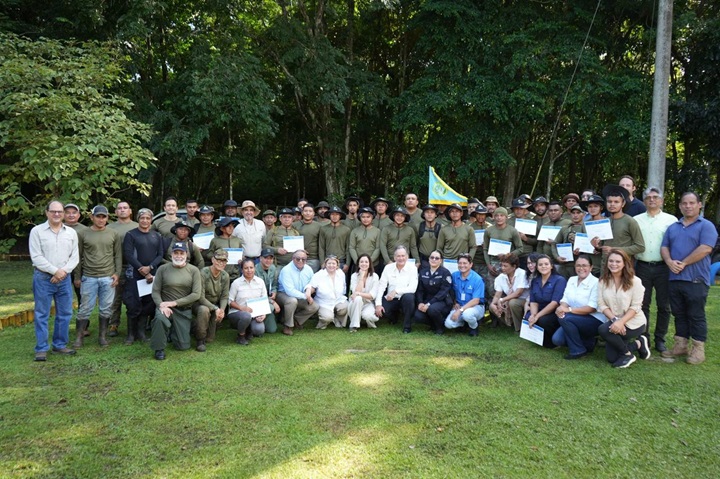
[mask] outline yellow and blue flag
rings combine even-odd
[[[467,197],[459,194],[446,184],[436,173],[433,167],[429,166],[429,185],[428,196],[430,204],[441,205],[449,205],[454,203],[458,203],[462,206],[467,206]]]

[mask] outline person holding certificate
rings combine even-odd
[[[492,297],[494,293],[493,282],[488,279],[489,274],[487,265],[485,261],[484,248],[484,238],[485,232],[492,224],[487,219],[488,210],[484,205],[480,204],[469,214],[474,221],[469,223],[475,232],[477,246],[475,255],[473,258],[473,270],[479,274],[483,278],[486,290],[485,295],[486,299]]]
[[[603,265],[607,258],[611,249],[619,249],[625,252],[632,261],[635,255],[645,250],[645,244],[643,236],[639,226],[634,218],[624,213],[625,208],[628,203],[628,191],[624,188],[618,185],[608,185],[602,190],[605,197],[606,207],[610,220],[611,238],[602,240],[598,237],[591,238],[591,242],[594,247],[602,252],[603,260]]]
[[[617,368],[626,368],[636,361],[633,351],[637,351],[642,359],[648,359],[651,355],[647,338],[643,334],[646,327],[646,319],[642,309],[643,298],[645,289],[640,279],[635,275],[631,259],[625,251],[618,249],[610,249],[599,283],[598,292],[598,309],[609,320],[598,327],[598,332],[605,341],[606,357],[608,362]]]
[[[453,303],[449,295],[452,288],[452,277],[450,271],[442,266],[443,257],[439,249],[431,252],[428,258],[430,266],[423,266],[419,272],[418,287],[415,294],[415,299],[417,306],[413,318],[413,322],[429,324],[432,330],[439,335],[444,333],[443,325],[445,318],[451,310]],[[411,323],[403,326],[410,329]]]
[[[537,267],[538,275],[532,281],[530,288],[530,310],[527,319],[530,326],[538,325],[544,329],[543,347],[550,348],[556,347],[552,341],[553,334],[560,326],[556,314],[556,310],[562,298],[567,282],[562,276],[556,273],[549,256],[542,254],[537,258]]]
[[[242,276],[232,282],[229,292],[229,303],[230,307],[228,318],[233,328],[237,329],[236,343],[240,345],[248,345],[253,336],[262,336],[265,331],[264,322],[266,314],[257,314],[254,307],[247,304],[249,300],[264,298],[263,306],[269,307],[267,290],[264,281],[255,275],[255,264],[252,258],[244,258],[241,262]]]
[[[485,261],[488,267],[488,277],[484,280],[494,282],[495,278],[501,273],[499,255],[512,253],[518,256],[522,254],[522,241],[516,229],[508,224],[508,211],[505,207],[500,207],[495,210],[493,217],[494,224],[485,231],[483,248]],[[491,245],[492,240],[496,240],[492,246]]]
[[[586,210],[589,216],[585,218],[585,221],[597,221],[605,218],[604,213],[604,208],[605,202],[602,196],[594,194],[581,202],[581,207]],[[592,275],[599,278],[601,269],[602,257],[602,253],[591,245],[593,251],[590,255],[592,266]],[[583,233],[587,234],[587,229],[583,225]],[[588,242],[593,238],[587,238]]]
[[[534,251],[538,242],[537,237],[540,229],[537,221],[531,218],[530,205],[520,198],[513,199],[511,208],[513,216],[508,218],[508,224],[518,230],[523,245],[522,252],[519,256],[519,260],[521,263],[525,262],[528,255]]]
[[[559,235],[559,231],[571,222],[563,217],[563,209],[559,201],[550,201],[548,206],[546,219],[542,224],[538,236],[537,252],[544,254],[550,257],[553,255],[553,246],[557,242]]]
[[[523,317],[525,301],[529,294],[526,275],[524,270],[519,267],[520,262],[518,257],[513,254],[501,255],[501,268],[502,272],[495,280],[495,294],[490,305],[490,310],[495,316],[503,318],[506,325],[514,328],[519,333]]]
[[[346,328],[348,312],[348,303],[346,295],[346,288],[345,275],[339,267],[339,259],[334,254],[326,257],[322,269],[315,273],[305,288],[305,294],[308,302],[315,301],[319,307],[317,329],[324,329],[333,322],[336,328]]]
[[[583,220],[585,216],[585,212],[580,205],[574,204],[570,210],[570,224],[565,225],[560,231],[556,239],[557,241],[552,246],[552,256],[556,263],[559,264],[558,271],[561,275],[567,279],[575,273],[574,262],[574,253],[573,248],[576,233],[583,231]]]
[[[225,217],[220,220],[215,231],[216,235],[210,242],[209,250],[212,256],[220,249],[238,249],[243,247],[243,240],[239,237],[232,235],[235,229],[239,223],[239,221],[230,217]],[[235,261],[229,261],[225,269],[229,275],[231,283],[237,279],[240,275],[240,270],[236,259]]]
[[[356,332],[359,328],[361,319],[365,320],[368,328],[376,328],[375,323],[379,320],[375,313],[374,301],[376,287],[379,282],[379,277],[374,271],[371,258],[368,254],[361,254],[358,260],[357,267],[357,272],[352,274],[350,282],[350,302],[349,306],[350,326],[350,332]]]
[[[293,222],[294,214],[292,209],[286,208],[282,208],[279,212],[280,225],[277,226],[265,236],[264,248],[270,248],[275,257],[276,264],[279,272],[284,266],[290,264],[293,252],[285,249],[284,237],[295,237],[300,236],[299,231],[293,227]]]

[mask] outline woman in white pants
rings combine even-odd
[[[330,255],[326,258],[322,269],[315,273],[305,290],[307,300],[311,305],[313,301],[312,295],[316,294],[314,299],[319,307],[318,313],[319,319],[316,329],[324,329],[332,322],[338,328],[347,326],[348,303],[345,293],[345,275],[339,268],[339,261],[336,255]]]
[[[350,284],[350,304],[349,308],[350,324],[350,332],[355,332],[359,329],[361,318],[365,320],[368,328],[376,328],[375,322],[379,320],[375,313],[374,301],[375,290],[380,278],[374,271],[371,259],[368,254],[361,254],[358,260],[358,271],[352,274]]]

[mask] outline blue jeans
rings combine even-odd
[[[602,323],[596,317],[589,315],[578,315],[570,313],[566,313],[564,318],[559,318],[559,322],[561,327],[558,332],[562,330],[571,355],[578,355],[591,351],[594,347],[598,332],[598,328]]]
[[[81,293],[82,301],[77,316],[77,320],[88,320],[94,308],[97,300],[99,306],[99,316],[102,318],[110,318],[115,294],[115,288],[111,286],[112,282],[112,277],[92,277],[82,276],[81,281]]]
[[[57,349],[65,348],[69,339],[69,326],[73,311],[72,307],[73,293],[73,287],[71,278],[68,274],[64,280],[56,284],[51,283],[52,276],[46,273],[35,270],[33,276],[33,291],[35,304],[34,311],[35,316],[34,323],[36,338],[35,352],[44,352],[50,349],[48,342],[49,317],[53,298],[55,302],[56,313],[53,333],[52,346]]]
[[[460,328],[465,321],[471,329],[476,329],[484,316],[485,310],[484,305],[480,304],[464,311],[459,317],[457,322],[453,321],[452,316],[455,312],[454,310],[449,313],[445,320],[445,327],[448,329]]]

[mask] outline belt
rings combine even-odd
[[[643,264],[654,266],[659,265],[665,265],[664,261],[647,261],[637,260],[638,263]]]

